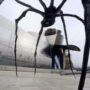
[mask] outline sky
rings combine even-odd
[[[77,45],[79,48],[80,46],[81,52],[72,52],[72,57],[77,59],[78,56],[78,58],[81,62],[82,61],[83,51],[85,40],[84,27],[82,23],[76,19],[74,18],[69,17],[65,17],[65,19],[67,31],[69,42],[69,44]],[[23,11],[27,9],[27,8],[19,4],[14,0],[5,0],[5,2],[3,2],[3,3],[0,7],[0,15],[5,17],[11,21],[15,23],[15,19],[19,17]],[[42,16],[40,16],[40,15],[33,12],[28,12],[25,18],[24,18],[19,22],[19,26],[26,32],[36,32],[38,33],[40,29],[41,25],[41,21],[43,20]],[[84,15],[84,12],[83,7],[81,3],[81,0],[67,0],[67,1],[64,5],[62,9],[64,13],[74,14],[77,15],[83,19]],[[39,0],[20,0],[22,1],[29,4],[38,9],[42,11],[44,11],[43,8],[39,2]],[[62,31],[62,35],[64,36],[63,27],[60,17],[56,18],[56,21],[54,25],[48,28],[55,28]],[[63,0],[55,0],[54,6],[55,4],[56,8],[62,1]],[[47,6],[48,8],[50,1],[50,0],[43,0]],[[73,61],[77,63],[78,66],[78,60],[75,60],[77,61]],[[47,28],[44,29],[44,30],[45,31]],[[64,43],[65,45],[65,41],[64,39]],[[75,56],[77,55],[77,57]]]
[[[5,1],[0,7],[0,15],[2,15],[6,17],[12,21],[14,22],[14,20],[20,16],[23,11],[27,9],[27,8],[19,4],[14,0],[5,0]],[[40,23],[43,18],[38,14],[37,14],[33,12],[28,12],[25,18],[22,19],[19,24],[25,31],[32,31],[39,32],[40,27],[41,23]],[[67,0],[67,1],[64,5],[62,9],[64,13],[76,14],[77,15],[81,17],[82,19],[83,17],[83,9],[81,4],[81,0]],[[66,18],[66,23],[68,24],[67,27],[67,29],[69,25],[70,27],[71,28],[76,27],[74,28],[79,29],[79,26],[81,29],[80,25],[81,26],[80,24],[82,23],[78,22],[78,20],[71,18]],[[43,9],[39,2],[39,0],[21,0],[24,2],[28,3],[34,7],[42,11],[43,11]],[[57,27],[58,30],[60,27],[61,31],[63,28],[61,24],[61,22],[60,18],[57,18],[56,21],[55,25],[53,25],[53,27]],[[62,0],[55,0],[55,5],[56,7],[60,4]],[[45,2],[47,6],[49,6],[50,0],[44,0],[44,2]],[[77,21],[77,25],[76,23]]]

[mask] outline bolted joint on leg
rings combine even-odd
[[[19,20],[17,19],[15,19],[16,24],[18,24]]]
[[[26,14],[29,10],[30,9],[26,10],[22,13],[20,17],[19,17],[15,20],[18,25],[18,23],[23,17],[25,17]]]

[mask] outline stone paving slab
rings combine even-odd
[[[57,73],[36,73],[35,77],[33,72],[18,72],[18,77],[15,76],[15,71],[0,71],[0,90],[77,90],[79,79],[80,78],[76,78],[76,80],[73,76],[69,75],[71,76],[67,75],[69,76],[65,75],[61,75]],[[90,90],[90,78],[87,78],[86,80],[85,89],[83,90]]]
[[[37,68],[36,71],[40,73],[60,73],[62,75],[70,75],[71,74],[72,76],[72,71],[68,69],[67,70],[53,69],[43,69]],[[6,65],[8,66],[4,65],[0,65],[0,71],[15,71],[15,66],[10,66]],[[35,70],[35,68],[27,67],[17,67],[19,72],[34,72]],[[73,70],[75,74],[80,74],[82,72],[75,70]],[[89,71],[86,72],[90,73]]]

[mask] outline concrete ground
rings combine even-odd
[[[15,71],[0,71],[0,90],[77,90],[78,86],[79,78],[78,76],[76,79],[71,75],[60,75],[60,73],[55,73],[54,71],[52,74],[50,70],[47,70],[47,73],[45,70],[45,73],[43,69],[42,71],[44,72],[37,72],[34,78],[34,73],[32,72],[20,72],[19,70],[18,74],[18,78],[17,76],[16,78]],[[86,80],[85,89],[83,90],[90,90],[90,78],[87,78]]]

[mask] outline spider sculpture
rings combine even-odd
[[[49,7],[46,7],[45,3],[41,0],[39,0],[40,3],[44,9],[44,12],[41,11],[35,8],[30,5],[23,2],[19,0],[15,0],[16,2],[26,7],[28,7],[28,9],[24,11],[23,12],[20,16],[21,17],[18,17],[15,21],[16,25],[15,36],[16,34],[15,42],[15,46],[14,51],[15,55],[15,59],[16,73],[17,76],[17,62],[16,57],[17,57],[16,53],[17,49],[16,51],[17,47],[17,39],[18,35],[17,37],[18,25],[19,21],[24,17],[25,17],[26,13],[30,11],[34,12],[41,15],[43,18],[43,20],[41,22],[41,27],[37,41],[36,45],[35,54],[34,52],[35,62],[35,74],[36,72],[36,61],[37,49],[40,38],[43,31],[44,26],[45,27],[48,27],[54,24],[55,23],[55,19],[56,17],[60,17],[62,21],[65,34],[66,42],[67,46],[68,44],[68,39],[67,35],[65,22],[64,17],[67,17],[65,16],[69,17],[73,17],[77,19],[83,23],[84,25],[84,20],[77,16],[78,15],[69,14],[65,14],[64,12],[64,15],[62,10],[61,10],[63,6],[67,0],[62,0],[61,4],[56,8],[54,5],[54,0],[51,0],[50,5]],[[68,53],[70,65],[71,65],[70,54],[70,52],[68,48]],[[71,69],[72,71],[72,68]]]

